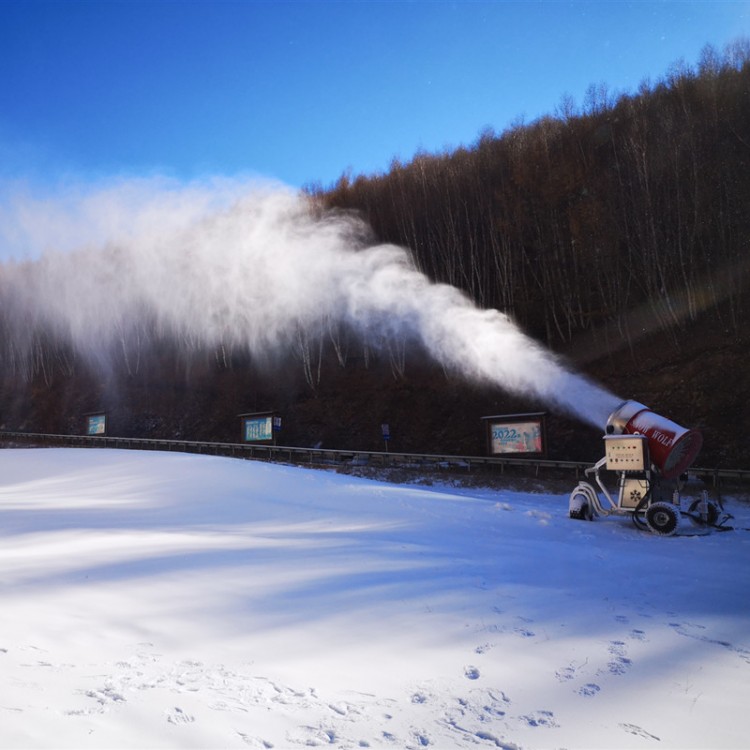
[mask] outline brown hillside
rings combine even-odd
[[[703,429],[706,443],[698,463],[707,467],[750,468],[748,439],[750,380],[746,366],[750,309],[750,42],[740,41],[719,54],[708,48],[696,69],[676,65],[665,79],[614,100],[604,89],[593,89],[584,107],[500,133],[485,132],[472,147],[437,155],[422,154],[382,175],[343,177],[332,188],[309,190],[314,209],[355,212],[373,228],[373,241],[410,247],[417,267],[433,280],[459,287],[481,306],[509,313],[529,334],[563,356],[577,369],[623,397],[637,399],[681,424]],[[5,303],[0,309],[0,426],[12,430],[80,432],[83,413],[106,408],[113,434],[237,441],[240,413],[273,409],[285,420],[281,441],[293,445],[375,450],[382,447],[380,423],[392,425],[391,450],[479,455],[484,451],[482,415],[546,410],[547,406],[452,378],[418,351],[407,351],[403,364],[356,346],[342,368],[328,342],[317,373],[292,356],[262,367],[238,352],[180,352],[161,341],[135,371],[114,363],[90,370],[47,329],[15,318]],[[550,454],[557,459],[595,460],[601,451],[599,432],[553,413],[549,422]],[[24,330],[23,347],[12,344],[10,331]]]

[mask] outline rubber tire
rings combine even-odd
[[[666,536],[670,536],[676,533],[680,521],[681,515],[679,509],[670,503],[662,502],[657,502],[652,504],[645,510],[646,522],[650,530],[659,535]]]
[[[588,499],[586,497],[583,493],[576,493],[573,497],[581,497],[582,501],[576,509],[569,506],[569,518],[576,520],[592,520],[593,515],[589,507]],[[571,503],[573,499],[571,498]]]
[[[587,503],[585,503],[577,510],[569,510],[569,518],[576,520],[590,520],[591,518]]]

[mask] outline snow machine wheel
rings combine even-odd
[[[706,526],[715,526],[719,520],[720,512],[718,505],[713,500],[707,500],[707,507]],[[701,499],[697,499],[689,506],[689,512],[700,519],[700,508],[702,501]]]
[[[571,509],[569,512],[569,518],[576,520],[591,520],[591,515],[588,507],[588,503],[583,502],[578,509]]]
[[[650,530],[659,535],[668,536],[675,534],[681,517],[679,510],[674,506],[665,502],[657,502],[650,505],[645,512],[647,524]]]
[[[569,501],[569,518],[576,520],[592,520],[593,514],[589,504],[588,499],[583,493],[578,492],[574,492]]]

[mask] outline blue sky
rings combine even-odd
[[[566,93],[580,105],[590,84],[603,82],[616,92],[634,91],[644,79],[658,79],[680,58],[693,65],[707,42],[719,48],[739,36],[750,36],[750,0],[593,2],[528,0],[524,2],[288,1],[127,0],[123,2],[0,0],[0,178],[38,181],[161,173],[184,181],[211,175],[259,174],[297,187],[311,183],[332,184],[342,173],[367,174],[386,171],[394,157],[407,161],[419,150],[437,152],[472,143],[487,126],[499,133],[515,122],[553,113]]]

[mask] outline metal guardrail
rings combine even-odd
[[[351,465],[360,466],[418,468],[452,468],[470,471],[474,468],[516,466],[537,471],[541,468],[571,470],[579,473],[589,467],[590,463],[569,461],[481,456],[459,456],[447,454],[426,454],[298,447],[248,443],[229,443],[209,441],[193,441],[153,438],[97,436],[0,431],[0,441],[19,441],[82,447],[100,447],[187,452],[312,465]]]
[[[103,447],[129,449],[173,451],[255,459],[299,465],[322,466],[358,466],[425,469],[460,469],[469,472],[475,469],[489,468],[503,471],[505,467],[521,467],[538,475],[540,470],[556,470],[573,471],[577,476],[592,466],[591,462],[566,461],[534,458],[513,458],[485,456],[460,456],[445,454],[425,454],[280,446],[265,444],[175,440],[170,439],[74,435],[0,431],[0,441],[19,441],[82,447]],[[750,470],[729,469],[691,468],[689,473],[711,481],[716,487],[723,479],[750,483]]]

